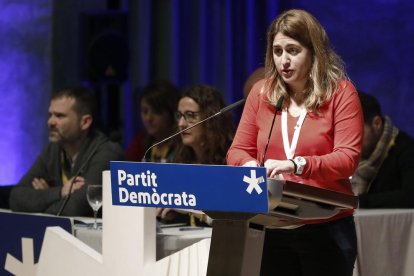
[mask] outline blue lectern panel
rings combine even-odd
[[[268,213],[268,203],[266,177],[266,172],[264,168],[235,167],[231,166],[201,165],[154,163],[120,162],[113,161],[110,166],[111,176],[113,205],[159,207],[205,210]]]
[[[31,265],[27,263],[24,263],[22,250],[28,250],[33,254],[35,263],[37,263],[40,253],[46,228],[50,226],[59,226],[61,227],[70,233],[72,233],[72,224],[70,218],[37,215],[16,213],[0,212],[0,252],[1,260],[0,275],[14,275],[5,270],[5,265],[7,253],[11,254],[15,258],[22,262],[22,265]],[[33,243],[33,248],[22,248],[22,238],[32,239]]]

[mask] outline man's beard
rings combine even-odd
[[[376,147],[378,140],[374,140],[376,141],[372,141],[365,150],[362,151],[361,159],[364,160],[365,160],[369,159],[371,155],[374,151]]]
[[[63,146],[71,143],[71,139],[68,138],[63,135],[57,130],[53,130],[53,132],[51,130],[49,133],[49,142],[55,143],[59,144]],[[53,135],[51,134],[53,133]],[[74,140],[73,138],[72,140]]]
[[[60,131],[54,130],[49,130],[49,142],[53,142],[58,143],[62,140],[62,135],[58,132]]]

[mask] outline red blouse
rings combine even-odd
[[[363,128],[363,116],[361,107],[355,87],[348,81],[343,80],[339,83],[339,87],[330,100],[321,107],[319,113],[308,112],[301,129],[294,156],[303,156],[307,162],[302,175],[284,174],[285,179],[348,194],[353,194],[349,178],[357,167],[359,161],[362,144]],[[274,114],[275,107],[269,104],[265,93],[259,93],[265,81],[261,80],[255,85],[249,95],[233,142],[227,154],[227,164],[240,166],[248,161],[255,160],[260,164]],[[281,124],[281,112],[278,112],[274,125],[268,150],[266,154],[266,159],[286,160],[282,137]],[[289,143],[291,143],[295,125],[298,119],[288,114],[288,131]]]

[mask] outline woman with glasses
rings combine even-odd
[[[225,113],[187,131],[181,134],[181,141],[178,143],[174,158],[174,162],[181,163],[206,164],[213,164],[222,165],[226,164],[226,153],[232,141],[234,134],[234,129],[231,117],[231,113]],[[221,93],[213,87],[202,85],[195,85],[185,90],[182,95],[178,103],[178,109],[176,113],[176,118],[179,130],[182,130],[216,113],[225,106],[225,102]]]
[[[174,157],[174,163],[201,164],[205,164],[226,165],[226,154],[234,135],[234,129],[231,116],[231,113],[224,113],[193,128],[181,134],[181,139],[176,146]],[[185,90],[181,96],[175,116],[179,130],[183,130],[208,117],[216,113],[226,106],[222,95],[219,91],[212,87],[204,85],[194,85]],[[169,209],[157,209],[157,215],[161,218],[169,221],[173,220],[174,222],[185,221],[192,225],[202,222],[206,222],[206,217],[196,214],[183,215],[173,212]]]

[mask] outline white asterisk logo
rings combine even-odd
[[[250,177],[249,177],[245,175],[243,179],[243,181],[250,185],[246,188],[246,190],[250,195],[254,189],[259,194],[261,194],[263,190],[261,188],[259,185],[259,184],[264,182],[264,180],[263,176],[261,176],[257,178],[256,175],[256,171],[254,170],[250,170]]]
[[[33,239],[29,238],[22,238],[22,262],[20,261],[12,255],[8,253],[7,254],[5,265],[5,269],[11,273],[15,275],[22,276],[32,276],[36,275],[36,265],[34,262]]]

